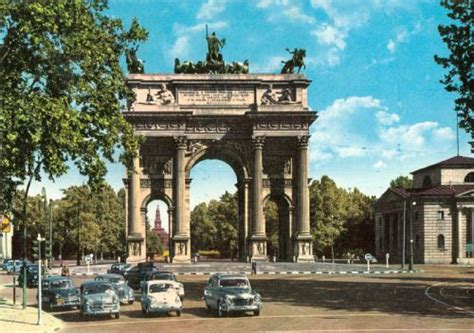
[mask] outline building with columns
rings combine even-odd
[[[413,178],[413,188],[409,189],[395,188],[389,188],[376,203],[375,214],[375,225],[376,257],[383,259],[388,252],[393,263],[401,263],[404,258],[407,264],[410,257],[410,240],[412,240],[414,263],[447,263],[474,264],[474,158],[460,156],[456,156],[412,172]]]
[[[309,126],[317,119],[317,113],[309,110],[307,100],[307,91],[310,81],[300,74],[131,74],[127,78],[128,85],[135,92],[135,99],[129,102],[123,116],[134,128],[135,133],[143,136],[145,140],[133,162],[134,170],[129,172],[125,182],[127,190],[128,262],[145,261],[145,220],[147,203],[154,199],[163,200],[168,206],[170,233],[170,256],[173,262],[188,263],[191,259],[190,205],[191,169],[203,160],[218,159],[228,164],[234,171],[237,177],[239,244],[239,260],[267,260],[267,238],[263,210],[266,200],[273,200],[279,206],[280,260],[313,261],[309,217],[308,162]]]

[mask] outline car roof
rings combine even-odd
[[[247,279],[247,278],[245,274],[239,274],[221,273],[215,273],[217,274],[213,274],[213,278],[214,276],[220,279],[225,279],[242,278]]]
[[[119,274],[109,273],[107,274],[101,274],[96,276],[97,279],[97,277],[110,278],[118,278],[123,279],[125,278],[121,275]]]
[[[53,281],[66,280],[71,281],[71,279],[67,277],[56,275],[52,275],[47,277],[43,280],[46,281]]]
[[[87,286],[87,287],[95,285],[107,285],[111,287],[113,287],[111,283],[104,281],[100,281],[92,280],[90,281],[86,281],[83,283],[82,283],[81,287],[83,287]]]
[[[146,281],[146,285],[149,287],[150,285],[157,284],[172,284],[173,282],[169,280],[149,280],[151,281]]]

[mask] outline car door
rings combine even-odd
[[[206,299],[208,299],[208,303],[211,307],[216,308],[217,308],[218,291],[217,288],[217,277],[216,279],[215,277],[210,279],[207,288],[207,294]]]

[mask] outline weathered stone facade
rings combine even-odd
[[[289,74],[284,75],[264,74],[225,74],[219,75],[197,74],[160,75],[148,74],[134,74],[128,76],[127,83],[135,91],[136,100],[128,102],[128,109],[124,114],[126,120],[132,124],[136,132],[146,138],[134,163],[136,172],[130,172],[127,181],[127,210],[129,261],[145,261],[144,246],[144,227],[147,203],[155,199],[161,199],[168,205],[171,241],[169,254],[174,262],[190,262],[191,255],[190,220],[190,189],[192,182],[190,175],[192,167],[205,159],[218,159],[230,165],[236,174],[239,209],[239,256],[241,260],[267,260],[267,238],[263,213],[264,202],[270,198],[278,202],[281,211],[286,212],[282,218],[281,238],[282,260],[312,261],[312,240],[309,229],[308,156],[309,125],[317,118],[316,113],[308,110],[306,89],[310,83],[303,75]]]
[[[376,205],[375,217],[376,253],[377,257],[382,258],[389,252],[392,262],[402,262],[403,255],[407,263],[410,255],[410,239],[413,239],[413,254],[415,263],[474,263],[474,163],[474,159],[460,156],[452,158],[416,171],[412,173],[414,177],[414,187],[410,189],[390,188],[381,196]]]

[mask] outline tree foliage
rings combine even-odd
[[[464,128],[469,133],[474,136],[474,121],[473,117],[474,103],[474,83],[473,78],[474,74],[472,66],[474,59],[473,33],[474,19],[474,2],[470,0],[442,0],[441,5],[448,11],[447,16],[452,20],[450,24],[446,25],[439,25],[438,30],[443,41],[449,49],[449,55],[445,57],[436,55],[434,58],[437,63],[448,71],[441,82],[447,91],[457,94],[455,101],[455,110],[458,114],[460,127]]]
[[[393,188],[398,188],[409,189],[413,187],[413,179],[407,176],[400,176],[390,181],[390,187]]]
[[[56,258],[60,253],[63,258],[75,256],[79,259],[85,254],[89,253],[100,254],[104,253],[111,255],[124,252],[125,236],[125,221],[124,208],[120,198],[109,185],[104,185],[97,191],[92,191],[90,187],[85,186],[73,186],[65,189],[63,198],[51,202],[53,234],[53,253]],[[45,214],[44,201],[41,195],[27,197],[27,215],[25,220],[28,228],[27,245],[40,233],[44,236],[48,236],[48,220]],[[26,223],[22,222],[19,226],[20,232],[15,234],[14,251],[19,254],[22,247],[18,237]],[[14,204],[23,207],[23,193],[19,194]],[[28,249],[27,257],[32,257]]]
[[[12,1],[2,2],[0,26],[1,43],[0,48],[0,94],[0,179],[1,184],[0,209],[10,207],[17,185],[41,180],[41,171],[52,179],[67,173],[69,161],[74,162],[81,174],[88,176],[90,185],[99,188],[106,172],[105,161],[115,161],[117,148],[123,153],[119,159],[124,162],[129,161],[128,156],[138,148],[138,139],[134,137],[132,128],[121,115],[121,99],[132,94],[125,85],[124,75],[120,66],[120,59],[124,52],[147,38],[147,33],[134,19],[129,30],[125,29],[120,19],[107,17],[104,13],[107,9],[107,2],[103,0],[63,1],[46,0],[42,1]]]
[[[147,218],[146,221],[146,242],[147,254],[162,254],[163,252],[163,248],[161,238],[156,234],[152,232],[149,220]]]

